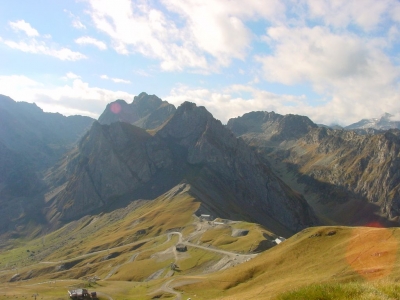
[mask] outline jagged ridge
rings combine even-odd
[[[214,211],[223,216],[239,216],[265,224],[273,222],[294,231],[316,223],[316,218],[304,199],[281,182],[243,141],[238,139],[203,107],[197,107],[194,103],[184,102],[175,113],[153,136],[138,128],[126,123],[114,123],[110,125],[102,125],[95,123],[90,131],[81,141],[75,152],[70,154],[73,158],[65,162],[67,171],[53,170],[53,175],[48,178],[55,186],[65,184],[65,188],[53,198],[53,203],[64,219],[76,218],[97,208],[112,205],[124,199],[133,200],[141,196],[151,200],[155,193],[165,192],[181,181],[186,181],[193,186],[192,192],[202,199],[204,211]]]
[[[170,104],[166,101],[163,101],[155,95],[149,95],[143,92],[137,96],[135,96],[132,103],[128,104],[123,100],[117,100],[107,105],[106,109],[98,119],[101,124],[110,124],[116,122],[124,122],[132,124],[145,129],[153,129],[163,124],[174,113],[176,109],[174,105]]]

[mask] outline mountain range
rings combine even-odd
[[[266,226],[277,222],[287,229],[294,232],[317,222],[312,210],[301,196],[293,191],[271,172],[263,162],[242,140],[238,139],[203,107],[197,107],[194,103],[184,102],[164,124],[150,133],[131,124],[118,122],[103,126],[96,121],[74,150],[70,152],[58,168],[53,169],[47,180],[53,188],[52,197],[49,201],[54,209],[50,210],[49,220],[58,215],[60,219],[71,220],[100,209],[110,206],[115,207],[136,199],[152,199],[183,182],[190,184],[192,193],[202,202],[202,212],[228,218],[239,218],[255,221]]]
[[[376,134],[359,134],[352,130],[335,130],[324,127],[319,127],[306,117],[289,115],[283,116],[265,112],[253,112],[237,118],[229,120],[227,126],[238,136],[242,138],[268,160],[273,170],[280,173],[283,180],[293,188],[301,191],[315,210],[320,212],[323,218],[331,220],[334,224],[361,225],[376,222],[392,225],[391,221],[397,221],[400,215],[398,208],[399,202],[400,175],[399,171],[400,153],[400,130],[392,129]]]
[[[400,129],[400,121],[393,120],[394,116],[393,115],[389,113],[384,113],[380,118],[364,119],[360,120],[360,121],[345,127],[344,128],[348,130],[359,129],[370,129],[383,130],[396,129],[394,128]]]
[[[337,267],[327,268],[322,277],[355,278],[353,273],[340,274],[345,268],[341,259],[344,249],[336,248],[335,240],[343,246],[351,237],[351,230],[341,225],[385,227],[398,226],[400,215],[400,131],[390,115],[386,115],[374,123],[364,120],[342,129],[334,129],[316,124],[307,117],[296,115],[282,115],[272,112],[251,112],[229,120],[225,126],[203,107],[186,101],[177,108],[154,95],[141,93],[129,104],[122,99],[109,103],[98,120],[79,116],[68,117],[44,112],[34,104],[16,102],[5,96],[0,96],[0,243],[0,283],[40,278],[80,279],[102,274],[104,280],[159,282],[162,274],[166,280],[177,272],[166,271],[171,263],[165,257],[176,257],[172,262],[189,260],[188,265],[182,263],[182,274],[188,275],[227,269],[224,276],[232,281],[208,286],[205,281],[186,280],[182,291],[197,291],[205,299],[224,296],[222,290],[229,291],[225,296],[247,292],[265,295],[257,284],[266,270],[278,278],[297,280],[291,275],[286,278],[285,259],[291,259],[300,268],[311,268],[313,258],[304,252],[319,256],[317,249],[334,249]],[[199,249],[180,256],[172,251],[172,235],[180,236],[175,242]],[[178,293],[167,286],[173,279],[153,290],[151,297],[170,297],[169,293]],[[10,279],[9,262],[22,269]],[[267,250],[275,261],[263,255],[246,265],[258,253]],[[227,255],[230,260],[209,255],[209,246],[216,253]],[[241,274],[229,271],[231,267],[241,263]],[[285,240],[281,236],[292,237],[285,245],[273,246]],[[132,273],[131,263],[143,273]],[[210,278],[220,283],[222,277],[218,274]],[[319,257],[322,262],[329,263],[326,257]],[[299,260],[302,252],[306,262]],[[396,251],[394,246],[385,253]],[[241,290],[238,286],[246,282]],[[321,225],[335,227],[314,227]]]

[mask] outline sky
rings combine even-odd
[[[68,115],[79,114],[97,118],[104,110],[107,104],[119,98],[131,104],[134,96],[144,92],[155,95],[177,106],[187,100],[206,107],[215,117],[223,122],[251,111],[274,111],[281,114],[297,114],[309,116],[315,123],[348,125],[364,118],[378,117],[387,111],[400,120],[400,1],[395,0],[147,0],[0,0],[0,93],[19,101],[34,102],[45,111]]]

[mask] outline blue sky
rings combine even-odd
[[[78,114],[98,117],[108,103],[117,99],[123,99],[130,103],[134,96],[144,91],[177,105],[185,101],[191,101],[204,106],[224,123],[230,118],[255,110],[260,110],[307,115],[317,123],[346,125],[363,118],[376,117],[388,111],[400,119],[399,77],[400,73],[400,2],[396,0],[246,0],[157,0],[89,0],[63,1],[41,0],[15,0],[0,2],[0,93],[19,101],[34,102],[45,111],[59,112],[65,115]]]

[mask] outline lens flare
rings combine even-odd
[[[112,103],[110,106],[110,110],[115,114],[119,114],[121,110],[121,105],[118,103]]]
[[[346,259],[351,268],[367,280],[381,279],[391,274],[396,260],[398,245],[397,239],[394,237],[393,232],[396,229],[376,228],[372,228],[370,227],[361,227],[353,229],[352,236],[349,241],[346,253]]]

